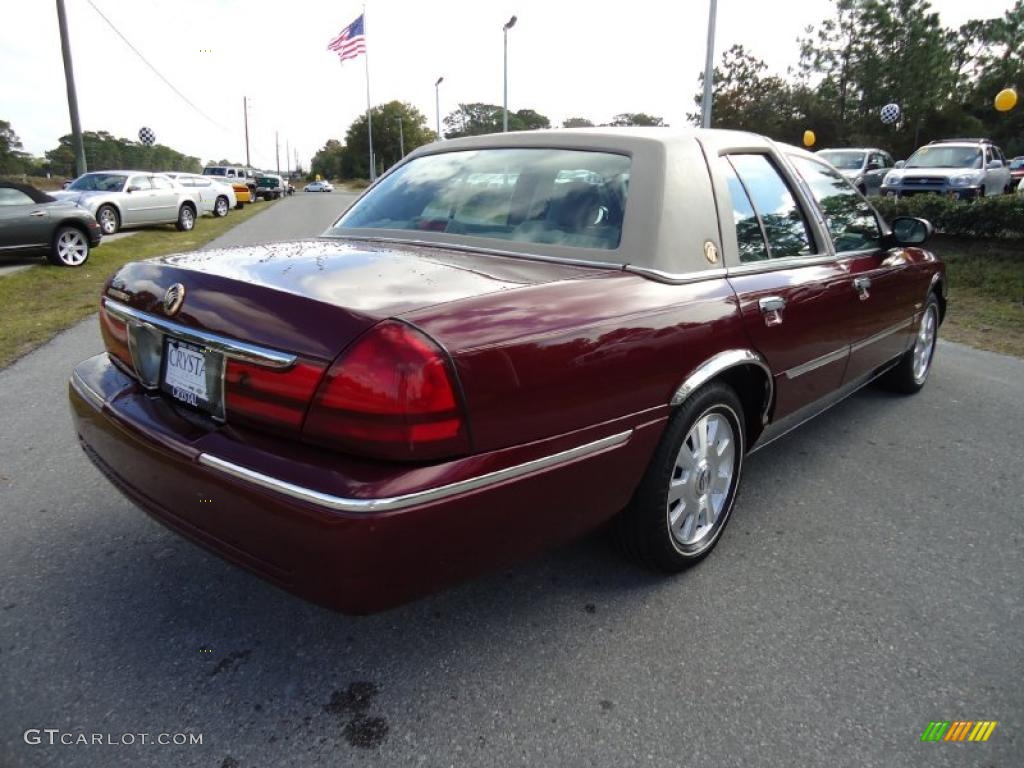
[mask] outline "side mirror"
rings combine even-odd
[[[900,160],[895,162],[893,167],[896,169],[900,169],[904,167],[905,167],[906,161],[904,160]]]
[[[127,187],[126,192],[130,193],[135,192],[141,191],[141,187],[133,185]]]
[[[924,219],[911,217],[897,217],[892,222],[892,236],[895,245],[904,246],[915,246],[922,245],[932,236],[934,229],[930,222]]]
[[[72,182],[71,180],[65,180],[62,185],[62,189],[67,189],[71,186]]]

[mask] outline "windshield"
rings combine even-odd
[[[819,156],[839,170],[860,170],[863,166],[865,157],[865,153],[856,151],[835,151],[829,150],[817,153]]]
[[[969,168],[977,169],[982,167],[982,152],[978,147],[958,146],[927,146],[921,148],[910,157],[905,166],[907,168]]]
[[[203,171],[203,175],[226,176],[226,169],[222,167],[215,167],[213,168],[205,168]]]
[[[343,235],[359,229],[408,230],[531,243],[609,250],[619,246],[631,164],[630,157],[602,152],[531,148],[455,151],[419,157],[388,175],[338,221],[328,234]]]
[[[102,173],[90,173],[82,176],[75,180],[68,188],[69,190],[80,191],[102,191],[109,192],[122,191],[128,177],[122,174]]]

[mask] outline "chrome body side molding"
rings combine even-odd
[[[855,352],[881,340],[893,334],[905,329],[913,323],[913,317],[887,328],[875,334],[852,345],[851,352]]]
[[[199,454],[198,461],[201,465],[236,478],[285,495],[332,511],[352,513],[375,513],[395,511],[448,498],[455,495],[483,489],[502,482],[620,447],[629,441],[634,430],[630,429],[595,441],[524,463],[453,483],[398,496],[363,499],[341,497],[294,484],[247,468],[207,453]]]
[[[178,323],[131,307],[104,297],[103,305],[111,314],[127,323],[134,323],[149,327],[155,331],[170,334],[177,338],[197,345],[204,346],[229,358],[266,367],[284,369],[291,367],[296,361],[295,355],[230,338],[222,335],[185,326]]]
[[[850,353],[851,347],[847,345],[843,347],[785,371],[784,374],[787,379],[793,379],[836,361],[843,359]]]
[[[694,369],[677,389],[670,400],[670,406],[677,406],[684,402],[693,392],[724,371],[740,365],[754,365],[762,369],[766,375],[767,385],[766,395],[762,410],[762,423],[767,423],[774,396],[774,383],[772,373],[764,359],[755,352],[747,349],[735,349],[719,353],[710,358]]]

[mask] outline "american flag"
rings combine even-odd
[[[366,47],[364,27],[364,18],[361,14],[356,20],[349,25],[337,36],[329,42],[327,49],[338,54],[340,61],[357,57],[366,51]]]

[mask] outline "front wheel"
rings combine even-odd
[[[100,226],[103,235],[109,236],[117,233],[120,228],[120,219],[117,210],[110,204],[100,206],[96,214],[96,219]]]
[[[190,231],[194,228],[195,222],[195,211],[190,205],[186,204],[181,206],[176,223],[176,226],[179,231]]]
[[[745,448],[745,433],[742,404],[733,390],[722,383],[712,383],[695,392],[672,416],[645,474],[629,506],[615,521],[615,534],[625,553],[645,567],[666,572],[677,572],[704,559],[718,542],[731,514],[739,484]]]
[[[83,231],[73,226],[61,226],[55,233],[51,249],[48,255],[48,261],[56,266],[75,267],[80,266],[85,263],[89,256],[90,250],[89,239]]]
[[[930,371],[936,345],[939,322],[939,303],[933,292],[928,298],[916,334],[913,347],[905,353],[898,364],[881,379],[881,383],[888,389],[905,394],[913,394],[921,390],[926,382]]]

